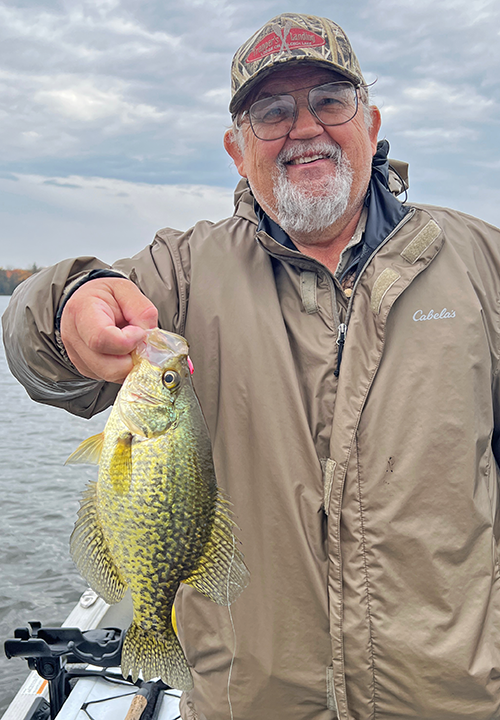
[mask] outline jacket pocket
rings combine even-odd
[[[330,458],[321,458],[320,461],[323,473],[323,490],[324,492],[323,505],[326,516],[329,514],[329,509],[330,501],[334,478],[334,475],[336,467],[336,462]]]
[[[197,711],[195,706],[192,700],[188,699],[187,694],[183,693],[180,700],[179,708],[181,715],[182,720],[206,720],[204,713],[200,715]]]

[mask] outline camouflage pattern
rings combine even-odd
[[[251,89],[278,65],[283,63],[304,61],[328,68],[344,76],[356,84],[365,82],[356,56],[344,31],[334,22],[326,18],[294,13],[284,13],[272,19],[239,48],[233,58],[231,74],[232,98],[229,109],[233,114],[239,111],[245,98]]]
[[[99,462],[99,480],[90,484],[84,494],[70,545],[72,556],[80,572],[94,589],[109,603],[119,602],[128,587],[131,592],[134,610],[133,621],[125,637],[122,654],[122,674],[136,680],[140,672],[145,680],[160,677],[170,686],[186,691],[193,686],[190,670],[172,624],[173,603],[180,583],[188,584],[218,604],[230,605],[248,583],[248,573],[232,531],[233,523],[227,501],[217,487],[208,431],[191,382],[187,343],[182,337],[156,329],[149,332],[147,342],[135,352],[135,364],[120,391],[103,433],[84,442],[70,458],[69,462]]]

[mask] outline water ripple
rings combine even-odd
[[[33,402],[9,373],[2,345],[0,349],[0,393],[2,408],[0,426],[0,496],[2,511],[0,554],[0,716],[29,672],[26,662],[17,658],[8,661],[3,654],[3,643],[18,626],[25,626],[29,620],[39,620],[45,625],[60,625],[75,604],[86,585],[79,575],[69,555],[69,539],[79,505],[80,494],[87,481],[96,477],[96,468],[81,466],[64,466],[65,460],[82,440],[102,430],[106,418],[103,414],[89,421],[69,415],[61,410]],[[0,315],[10,299],[0,295]]]

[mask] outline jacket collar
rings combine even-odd
[[[401,221],[409,211],[409,207],[402,204],[389,189],[389,161],[388,157],[389,147],[388,141],[384,139],[378,143],[377,150],[372,162],[372,174],[365,201],[365,205],[369,211],[363,240],[358,258],[358,273],[362,268],[366,261],[376,249]]]
[[[408,212],[410,208],[399,201],[395,195],[405,189],[406,183],[392,167],[388,158],[389,144],[385,139],[378,142],[377,151],[373,158],[371,179],[365,199],[368,215],[365,231],[362,241],[356,248],[350,266],[355,262],[359,272],[373,252],[394,229]],[[239,183],[235,193],[236,215],[244,217],[257,225],[257,232],[263,231],[283,247],[297,252],[297,248],[286,232],[264,212],[253,196],[246,180]],[[389,185],[397,187],[393,194]],[[399,184],[394,178],[399,178]]]

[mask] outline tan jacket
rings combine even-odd
[[[499,534],[497,466],[492,451],[492,434],[499,417],[500,231],[473,218],[435,207],[415,208],[371,260],[354,292],[340,374],[336,379],[336,300],[344,321],[348,300],[322,265],[280,245],[261,232],[255,240],[256,223],[249,191],[242,189],[235,216],[214,225],[203,221],[186,234],[163,229],[150,247],[132,259],[117,263],[158,307],[161,327],[185,334],[191,344],[195,384],[211,434],[219,483],[230,493],[252,582],[231,608],[235,637],[227,608],[219,607],[188,587],[182,587],[176,603],[182,641],[193,670],[195,689],[182,700],[183,718],[221,720],[230,717],[227,687],[233,648],[235,653],[228,693],[235,720],[332,720],[337,715],[344,720],[490,720],[500,717],[500,577],[497,546]],[[52,316],[68,278],[102,265],[87,259],[65,262],[34,277],[19,290],[4,324],[11,365],[37,398],[86,416],[110,403],[117,388],[77,378],[55,345]]]

